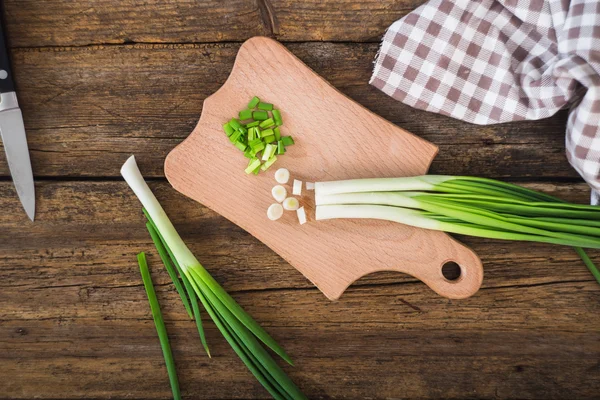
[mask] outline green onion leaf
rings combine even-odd
[[[279,110],[273,109],[272,112],[273,118],[275,122],[276,125],[279,126],[283,124],[281,114]]]
[[[252,122],[247,124],[244,126],[248,129],[250,128],[259,126],[259,125],[261,121],[254,121]]]
[[[252,114],[253,119],[258,121],[267,120],[269,117],[267,112],[265,111],[254,111]]]
[[[236,141],[234,145],[241,151],[245,151],[247,147],[247,145],[240,141]]]
[[[277,158],[274,154],[272,157],[261,166],[261,170],[264,171],[265,171],[268,169],[276,162]]]
[[[285,144],[284,146],[283,141],[279,140],[277,143],[278,148],[277,151],[277,155],[281,155],[285,153]]]
[[[158,302],[150,274],[148,268],[146,260],[145,253],[141,252],[137,256],[139,266],[144,286],[150,305],[152,314],[162,350],[166,366],[174,399],[179,400],[181,399],[181,395],[173,357],[166,329],[161,311]]]
[[[273,104],[270,103],[260,102],[258,104],[258,109],[260,110],[264,110],[269,111],[273,110]]]
[[[246,110],[241,110],[239,113],[239,119],[242,120],[248,120],[252,118],[252,110],[248,109],[244,109]]]
[[[258,168],[260,168],[261,162],[258,158],[255,158],[251,159],[245,171],[246,174],[249,174],[253,172]]]
[[[285,136],[280,139],[283,141],[284,146],[289,146],[294,144],[294,141],[292,137],[290,136]]]
[[[229,124],[233,129],[238,130],[243,127],[241,123],[236,118],[232,118],[229,122]]]
[[[248,104],[248,109],[252,109],[256,107],[260,102],[260,99],[256,96],[254,96],[250,101]]]
[[[274,121],[273,118],[269,118],[261,122],[259,126],[262,128],[268,128],[273,126],[274,125]]]
[[[223,126],[223,128],[228,137],[232,135],[233,134],[235,130],[231,126],[229,123],[225,123]]]
[[[278,141],[281,140],[281,136],[280,129],[281,128],[278,127],[274,128],[275,139]]]

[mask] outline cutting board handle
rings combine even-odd
[[[440,295],[452,299],[463,299],[471,296],[477,292],[482,285],[483,277],[483,266],[481,261],[474,251],[443,232],[419,229],[415,229],[410,241],[415,245],[415,254],[408,254],[392,249],[380,258],[375,257],[369,264],[345,276],[346,280],[337,282],[337,284],[320,287],[328,298],[336,301],[350,285],[364,276],[372,273],[384,271],[394,271],[408,274],[420,280]],[[450,263],[455,263],[459,269],[457,276],[449,279],[444,276],[444,266],[451,267]],[[398,259],[397,263],[386,264],[395,252]],[[435,242],[435,246],[430,245]]]

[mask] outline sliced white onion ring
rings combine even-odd
[[[278,220],[282,216],[284,211],[282,205],[278,203],[275,203],[270,205],[267,211],[267,215],[269,219],[273,221]]]
[[[289,181],[290,175],[289,171],[285,168],[279,168],[275,173],[275,179],[278,183],[282,184],[286,184]]]
[[[287,197],[283,202],[283,207],[286,211],[287,210],[293,211],[298,209],[299,207],[299,202],[296,198],[292,197]]]
[[[272,195],[275,200],[280,203],[284,201],[286,199],[287,195],[287,190],[281,185],[277,185],[272,188]]]

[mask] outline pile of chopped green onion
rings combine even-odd
[[[261,102],[259,98],[254,96],[249,103],[246,109],[239,112],[239,118],[233,118],[223,125],[223,129],[232,143],[250,160],[244,172],[248,174],[252,173],[256,175],[261,171],[265,171],[275,163],[278,155],[283,155],[286,151],[286,147],[295,144],[292,136],[282,136],[280,129],[283,124],[281,113],[270,103]]]
[[[600,248],[600,207],[568,203],[551,196],[519,186],[490,179],[471,177],[425,175],[417,177],[364,179],[315,183],[316,219],[321,220],[337,218],[366,218],[387,220],[417,227],[473,236],[497,239],[529,241],[573,246],[597,281],[600,283],[600,272],[582,248]]]
[[[121,173],[142,204],[144,212],[148,220],[146,225],[162,261],[174,284],[191,318],[195,318],[201,341],[210,357],[200,314],[199,301],[227,341],[255,377],[275,399],[307,399],[304,395],[273,359],[260,342],[264,344],[291,365],[291,359],[269,334],[227,293],[199,262],[180,237],[158,201],[144,180],[132,155],[123,165]],[[164,330],[164,323],[161,329],[156,324],[159,331]]]

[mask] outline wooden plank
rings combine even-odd
[[[467,300],[453,301],[442,298],[411,277],[383,272],[361,279],[338,302],[330,302],[295,270],[258,241],[214,213],[177,193],[164,182],[151,182],[151,186],[194,253],[233,296],[290,352],[297,366],[285,368],[310,398],[402,398],[479,397],[595,398],[600,388],[600,328],[598,296],[600,288],[571,250],[563,247],[462,238],[482,257],[486,270],[483,290]],[[187,316],[143,229],[143,219],[137,201],[123,182],[38,182],[38,215],[34,225],[26,222],[9,182],[0,182],[0,244],[0,361],[2,367],[1,398],[102,398],[107,397],[168,398],[169,387],[134,254],[146,250],[171,337],[184,394],[193,398],[267,398],[265,393],[232,352],[211,323],[205,324],[214,358],[209,361],[202,351],[194,326]],[[573,201],[586,201],[588,188],[582,184],[528,184],[527,186]]]
[[[315,0],[299,3],[293,0],[238,0],[223,2],[215,0],[201,1],[175,0],[166,1],[158,0],[143,1],[135,0],[126,0],[118,2],[85,0],[73,2],[50,0],[40,2],[33,0],[10,0],[4,2],[11,45],[16,47],[65,46],[76,46],[96,44],[139,42],[154,43],[185,43],[235,41],[242,41],[257,35],[268,35],[283,41],[376,41],[390,25],[423,2],[422,0],[360,0]]]
[[[101,177],[118,176],[118,168],[129,154],[136,153],[144,175],[151,177],[163,177],[162,164],[167,153],[192,131],[198,120],[204,99],[218,89],[229,75],[239,44],[227,43],[199,45],[141,45],[40,49],[18,49],[13,52],[20,103],[22,104],[35,176]],[[469,124],[438,115],[415,110],[394,100],[367,84],[378,44],[293,43],[289,45],[290,50],[345,94],[385,118],[439,146],[440,152],[431,169],[433,173],[509,177],[553,178],[570,179],[578,175],[569,165],[564,154],[564,131],[566,112],[545,120],[483,127]],[[8,176],[8,170],[4,158],[0,156],[0,176]]]
[[[564,398],[593,399],[600,388],[598,366],[599,346],[598,335],[591,332],[584,334],[546,330],[516,330],[456,331],[449,322],[445,329],[431,330],[423,328],[407,330],[400,324],[382,324],[372,327],[361,325],[362,315],[358,315],[353,323],[323,326],[308,316],[302,326],[269,329],[291,353],[297,366],[284,368],[309,398],[496,398]],[[133,398],[156,399],[170,397],[168,382],[151,317],[147,315],[139,319],[113,320],[93,319],[79,320],[0,321],[0,358],[5,378],[0,383],[3,398]],[[213,355],[211,361],[204,354],[191,321],[167,321],[183,395],[190,398],[225,399],[240,398],[267,399],[268,395],[247,371],[210,323],[207,332]],[[140,295],[139,308],[148,308]]]

